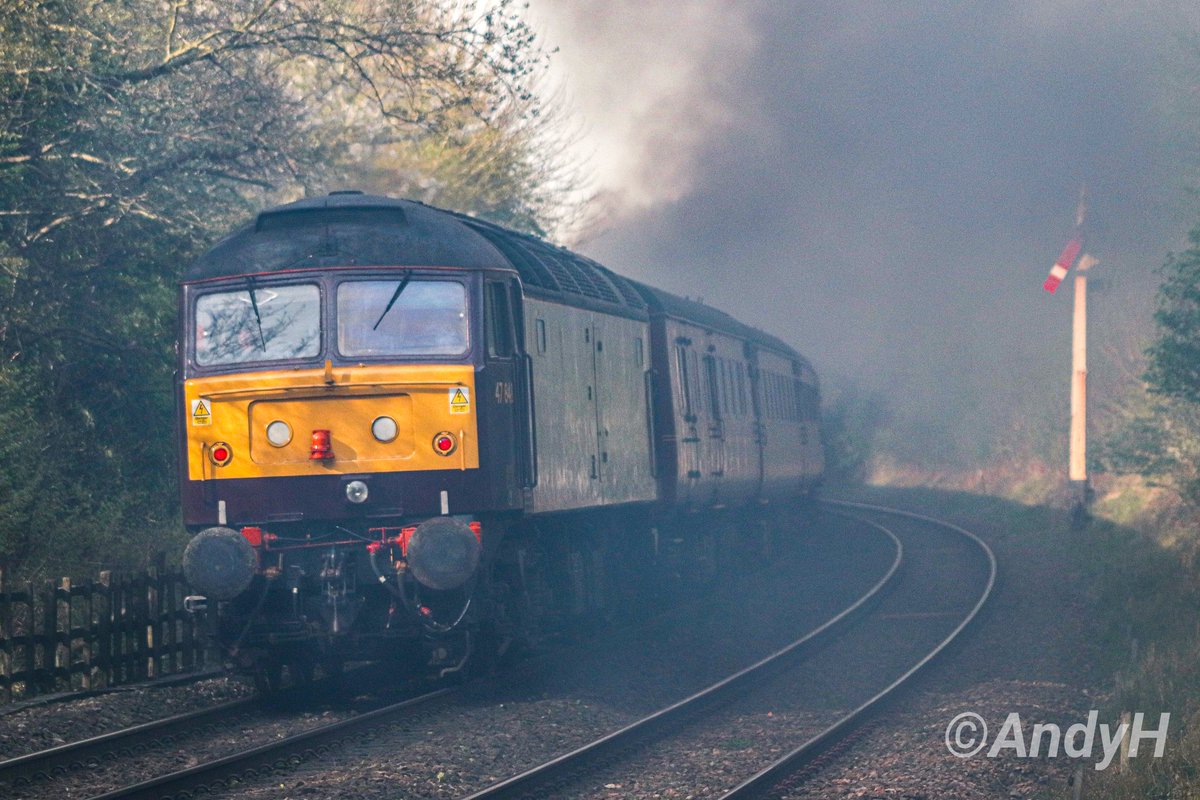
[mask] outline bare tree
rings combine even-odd
[[[549,168],[535,132],[544,113],[531,88],[546,59],[510,0],[481,3],[446,0],[0,0],[0,421],[10,433],[0,444],[0,558],[28,564],[34,552],[142,555],[173,514],[171,373],[175,282],[187,260],[254,206],[322,188],[351,174],[350,165],[389,141],[399,154],[396,167],[416,176],[401,188],[442,181],[437,199],[536,229],[555,206]],[[375,167],[382,189],[391,186],[382,161]]]

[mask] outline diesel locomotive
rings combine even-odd
[[[783,342],[708,306],[629,280],[580,255],[482,220],[413,202],[349,191],[265,210],[187,269],[179,297],[179,448],[183,517],[193,536],[183,557],[194,607],[207,606],[216,638],[232,663],[274,686],[286,669],[296,679],[353,659],[400,658],[437,673],[460,670],[472,654],[496,654],[515,641],[610,609],[615,598],[646,597],[682,574],[714,574],[745,537],[759,537],[754,510],[811,496],[822,478],[818,382],[810,363]]]

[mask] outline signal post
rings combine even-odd
[[[1092,492],[1088,478],[1086,460],[1087,366],[1087,277],[1089,268],[1099,262],[1086,252],[1079,260],[1074,282],[1074,299],[1072,357],[1071,411],[1069,451],[1069,480],[1075,495],[1072,516],[1073,523],[1078,527],[1086,523]]]

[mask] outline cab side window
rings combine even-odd
[[[507,358],[512,356],[513,352],[512,318],[509,301],[509,295],[505,283],[489,282],[486,286],[486,308],[488,348],[489,356],[495,358]]]

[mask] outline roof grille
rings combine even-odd
[[[545,289],[583,296],[615,304],[644,308],[645,304],[635,290],[594,262],[530,236],[511,231],[472,218],[462,217],[464,222],[483,236],[506,256],[517,269],[524,283]]]
[[[381,225],[394,226],[407,224],[403,209],[396,207],[349,206],[345,207],[308,208],[264,212],[259,214],[255,223],[255,232],[324,225],[357,225],[370,226]]]

